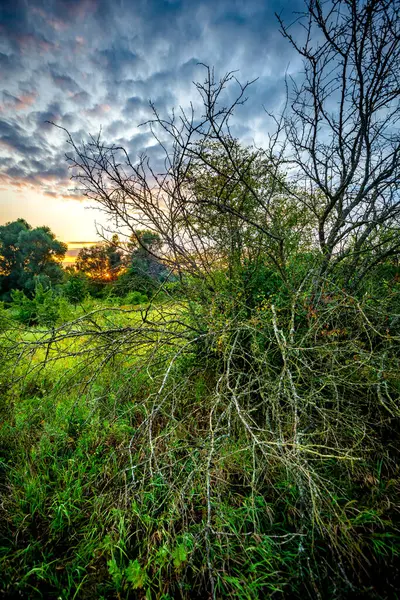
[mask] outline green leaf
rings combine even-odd
[[[123,574],[117,564],[115,559],[114,558],[107,561],[109,572],[115,585],[117,589],[120,589],[122,583],[123,575]]]
[[[125,575],[127,580],[131,585],[133,589],[143,588],[146,578],[146,571],[143,569],[138,560],[130,561],[128,566],[125,571]]]
[[[186,545],[180,544],[173,550],[172,554],[173,562],[175,567],[178,568],[187,560],[187,550],[185,546]]]

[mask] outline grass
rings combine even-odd
[[[184,309],[168,306],[154,309],[144,326],[137,311],[109,309],[85,315],[73,325],[60,325],[55,334],[38,328],[7,331],[1,343],[5,357],[15,347],[24,352],[17,368],[3,361],[2,374],[5,384],[1,410],[0,447],[0,484],[3,497],[0,510],[0,555],[1,589],[4,597],[47,598],[142,598],[151,599],[303,597],[320,598],[396,598],[396,573],[399,569],[399,471],[397,465],[395,416],[390,415],[397,409],[398,363],[394,340],[385,341],[387,394],[380,403],[375,390],[383,369],[354,326],[358,313],[350,306],[342,315],[355,332],[351,339],[322,336],[329,314],[322,315],[290,348],[284,312],[274,312],[267,306],[243,323],[224,317],[207,337],[190,344],[181,334],[186,332]],[[245,378],[239,338],[252,352]],[[333,382],[328,373],[340,366],[340,383]],[[122,336],[127,336],[116,353],[109,349]],[[294,407],[292,384],[299,398]],[[306,433],[295,439],[295,427]],[[331,315],[330,331],[337,329]],[[169,326],[172,337],[162,337]],[[306,353],[295,352],[301,343]]]

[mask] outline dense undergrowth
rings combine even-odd
[[[148,310],[96,309],[45,334],[40,328],[22,329],[3,315],[1,435],[1,588],[4,597],[49,598],[260,598],[271,597],[352,598],[396,598],[399,591],[399,384],[399,286],[395,268],[388,267],[353,296],[327,282],[318,302],[306,284],[293,295],[268,281],[264,290],[257,283],[257,297],[251,309],[249,282],[243,289],[243,301],[232,303],[229,288],[206,304],[163,304]]]

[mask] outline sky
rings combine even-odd
[[[148,129],[138,126],[150,117],[149,99],[164,114],[173,108],[197,102],[193,81],[204,80],[204,71],[199,62],[214,66],[217,76],[234,69],[242,82],[259,77],[249,91],[249,99],[234,119],[234,133],[245,143],[262,143],[268,128],[265,109],[278,111],[284,99],[284,72],[295,74],[301,69],[301,62],[280,34],[275,12],[280,13],[289,22],[293,20],[293,13],[304,8],[303,0],[103,0],[0,0],[0,224],[22,217],[34,226],[48,225],[62,241],[92,241],[97,239],[96,228],[105,221],[102,213],[82,199],[74,188],[65,158],[66,135],[46,122],[50,120],[67,129],[77,141],[101,130],[107,142],[126,146],[132,159],[145,151],[157,158],[157,149]]]

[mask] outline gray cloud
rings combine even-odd
[[[8,183],[34,185],[48,195],[68,192],[68,172],[64,157],[65,134],[44,122],[53,121],[65,127],[80,139],[102,128],[106,139],[111,143],[124,144],[133,155],[145,151],[159,162],[162,152],[152,142],[149,132],[137,129],[137,125],[151,117],[149,99],[164,113],[179,105],[187,108],[191,100],[198,103],[192,81],[205,78],[199,62],[215,65],[218,74],[236,68],[241,81],[260,77],[249,91],[249,100],[240,110],[238,119],[233,123],[233,133],[244,140],[250,140],[259,130],[261,120],[265,117],[264,106],[272,110],[280,104],[284,90],[283,77],[289,61],[296,70],[290,48],[279,34],[274,12],[299,10],[304,6],[303,0],[292,1],[288,10],[282,0],[179,0],[173,1],[147,0],[29,0],[2,0],[0,7],[0,72],[2,84],[0,94],[0,174]],[[235,91],[227,89],[226,96],[229,101]]]
[[[86,106],[91,101],[91,97],[89,93],[85,91],[81,91],[79,92],[74,94],[71,98],[71,102],[81,106]]]
[[[24,156],[28,155],[40,155],[44,150],[40,145],[35,143],[34,139],[27,135],[25,130],[15,121],[8,121],[0,119],[0,147],[7,148],[12,152],[17,153]]]
[[[51,75],[54,85],[63,91],[68,93],[75,93],[75,95],[80,91],[80,87],[71,77],[67,75],[62,75],[51,71]]]

